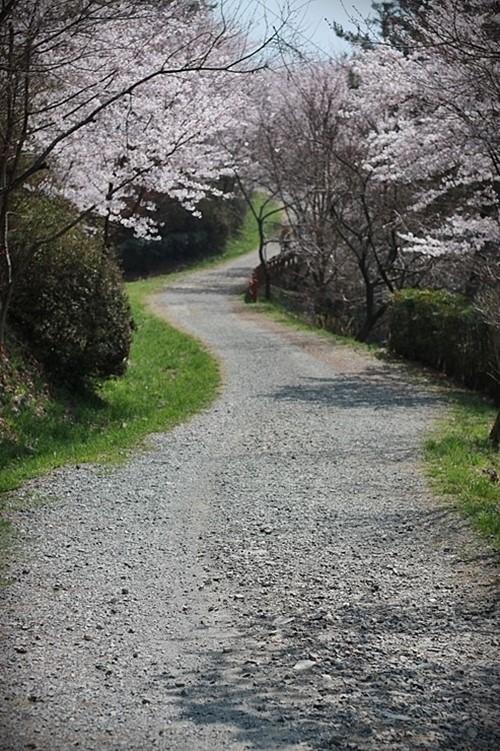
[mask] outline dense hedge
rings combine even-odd
[[[392,296],[389,311],[389,350],[411,360],[418,361],[442,372],[468,387],[485,391],[499,400],[500,392],[492,332],[479,312],[469,304],[465,298],[443,291],[407,289],[396,293]]]
[[[84,229],[77,226],[57,240],[46,244],[37,250],[17,280],[10,310],[9,323],[26,341],[30,350],[43,365],[48,375],[55,379],[77,384],[124,374],[131,340],[131,315],[118,265]],[[14,238],[17,248],[16,257],[26,257],[28,243],[26,235],[38,231],[32,222],[37,221],[50,232],[49,222],[62,225],[72,216],[71,209],[64,202],[40,196],[26,204],[23,224],[17,228]]]
[[[230,236],[234,234],[243,221],[246,211],[244,201],[240,198],[225,199],[219,198],[206,199],[198,205],[202,217],[197,217],[185,209],[177,202],[167,197],[156,197],[157,209],[149,216],[157,223],[159,238],[152,241],[135,238],[131,231],[119,231],[116,237],[116,242],[119,261],[126,276],[131,278],[169,271],[179,265],[196,259],[218,254],[223,251]]]

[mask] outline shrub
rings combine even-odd
[[[483,390],[498,398],[500,397],[500,385],[496,376],[493,340],[493,333],[481,314],[461,296],[442,291],[405,289],[392,295],[389,311],[389,350],[408,359],[421,362],[443,372],[468,387]]]
[[[25,339],[36,358],[42,362],[49,376],[60,381],[82,384],[91,380],[107,378],[124,373],[131,340],[131,315],[117,264],[83,228],[77,226],[57,240],[42,246],[30,259],[16,285],[11,306],[9,322]],[[29,201],[30,214],[24,214],[24,225],[17,228],[15,239],[19,245],[19,257],[23,256],[22,247],[26,234],[36,230],[32,222],[37,219],[42,222],[47,214],[52,222],[62,222],[71,216],[71,210],[61,201],[38,196]]]

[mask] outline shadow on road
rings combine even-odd
[[[331,378],[305,378],[303,383],[297,386],[285,386],[268,395],[277,401],[296,401],[347,409],[365,407],[372,409],[417,408],[437,405],[443,401],[443,395],[420,389],[413,384],[402,381],[397,375],[390,374],[386,368],[369,367],[360,375],[340,374]]]
[[[281,628],[272,618],[249,621],[247,628],[253,639],[254,650],[210,654],[204,674],[186,676],[186,686],[177,700],[183,717],[201,726],[209,724],[225,725],[234,730],[234,739],[248,748],[268,751],[304,748],[325,749],[395,749],[475,751],[500,748],[500,728],[497,715],[496,668],[487,664],[462,665],[446,648],[446,641],[452,631],[466,642],[480,621],[494,632],[493,605],[489,617],[484,601],[454,602],[447,610],[428,602],[409,605],[386,603],[367,598],[366,602],[342,605],[336,611],[334,621],[319,617],[297,616]],[[392,645],[385,663],[376,658],[382,643]],[[299,670],[305,659],[311,664]]]

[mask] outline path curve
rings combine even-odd
[[[36,493],[52,503],[16,516],[23,533],[24,553],[13,565],[13,583],[2,590],[0,742],[1,751],[67,751],[78,747],[87,751],[214,751],[326,749],[492,751],[500,748],[498,600],[489,556],[474,560],[467,526],[433,502],[419,470],[419,443],[442,406],[439,395],[409,381],[400,370],[307,333],[284,330],[253,315],[236,297],[254,262],[251,255],[220,268],[188,276],[157,297],[156,303],[173,322],[199,336],[221,359],[224,384],[221,395],[210,409],[169,433],[152,436],[149,448],[122,468],[70,467],[28,484],[19,495]]]

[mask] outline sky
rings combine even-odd
[[[266,24],[268,29],[274,25],[280,26],[280,19],[287,14],[287,7],[292,11],[288,21],[289,26],[296,34],[297,41],[308,45],[314,54],[323,57],[349,50],[349,46],[337,37],[331,27],[333,21],[340,23],[344,28],[354,30],[357,23],[362,25],[363,21],[371,12],[372,0],[288,0],[223,0],[223,6],[238,17],[241,22],[251,21],[254,30],[251,34],[257,38],[266,36]]]

